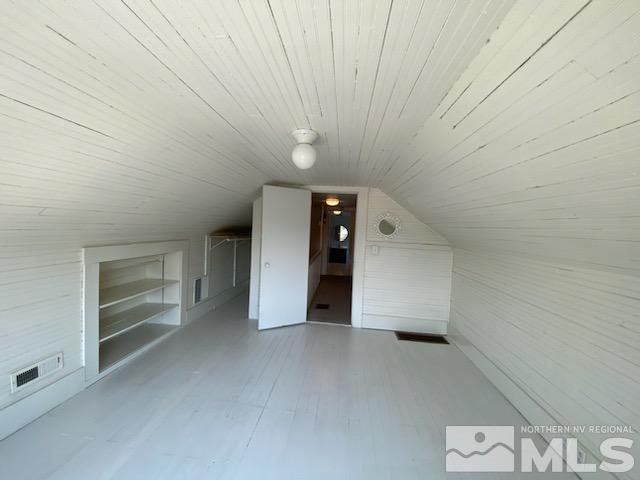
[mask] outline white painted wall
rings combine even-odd
[[[429,245],[449,245],[447,239],[420,220],[412,213],[398,203],[381,190],[376,188],[371,188],[369,191],[369,201],[367,211],[367,226],[366,235],[367,243],[390,246],[395,244],[400,245],[412,244]],[[383,215],[389,211],[400,218],[402,227],[398,235],[392,238],[386,238],[377,234],[376,219],[379,215]]]
[[[15,394],[10,393],[9,382],[0,381],[0,409],[59,379],[82,366],[82,246],[100,243],[107,244],[116,235],[109,235],[102,243],[95,240],[83,242],[83,229],[64,230],[62,225],[54,226],[46,233],[37,228],[34,221],[31,228],[20,230],[17,224],[13,225],[14,229],[0,236],[0,247],[3,253],[0,259],[0,306],[0,375],[6,376],[13,371],[58,351],[63,351],[65,356],[65,367],[61,372]],[[191,236],[189,267],[202,269],[204,232]],[[178,232],[157,236],[165,240],[181,238]],[[134,238],[130,237],[128,242],[121,237],[117,242],[122,243],[133,243]],[[147,237],[138,237],[136,241],[151,240]],[[30,219],[24,218],[26,226]]]
[[[487,360],[484,369],[510,399],[533,424],[591,425],[626,425],[638,430],[640,426],[640,304],[640,281],[638,277],[600,271],[568,264],[455,249],[454,260],[451,324],[456,335],[462,335],[469,344],[463,349],[473,358],[478,353]],[[585,434],[581,439],[592,454],[592,458],[598,458],[598,446],[604,435]],[[495,369],[508,377],[500,380]]]
[[[209,292],[209,296],[214,298],[233,288],[235,255],[235,246],[234,242],[224,241],[210,250],[210,257]],[[214,245],[217,239],[213,239]]]
[[[0,373],[7,381],[0,381],[0,420],[8,430],[0,429],[0,435],[9,433],[13,425],[21,426],[22,415],[38,416],[83,386],[82,313],[82,245],[114,243],[120,244],[150,241],[149,236],[127,237],[114,234],[106,235],[103,242],[85,239],[91,235],[89,228],[75,229],[68,225],[53,226],[46,234],[37,229],[35,219],[32,228],[20,231],[19,224],[13,224],[13,228],[0,237],[0,246],[3,252],[0,258],[0,339]],[[59,372],[13,394],[10,392],[9,373],[59,351],[64,352],[64,368]],[[247,288],[247,281],[216,299],[211,296],[192,307],[192,282],[188,281],[187,320],[194,319]],[[195,278],[203,274],[205,232],[201,231],[189,234],[188,278]],[[39,395],[40,400],[26,402],[24,408],[17,403],[63,379],[62,387],[49,390],[56,393]],[[184,237],[185,232],[170,232],[156,235],[152,238],[168,240]],[[230,270],[215,273],[221,278],[233,274]],[[4,419],[11,419],[11,423],[5,423]],[[29,225],[27,217],[24,224]]]
[[[442,101],[391,169],[379,177],[382,188],[455,245],[451,327],[459,331],[461,345],[532,423],[629,424],[637,430],[640,425],[639,355],[640,267],[640,183],[638,156],[640,145],[640,79],[639,6],[637,1],[616,2],[579,0],[530,2],[518,0],[494,34]],[[595,439],[584,438],[596,454]]]
[[[210,263],[208,270],[208,293],[207,298],[203,300],[207,303],[210,310],[224,303],[247,290],[249,286],[249,267],[251,260],[250,240],[233,240],[220,243],[210,250],[208,258]],[[220,240],[215,238],[210,242],[215,246]]]
[[[365,271],[363,298],[363,327],[431,333],[446,333],[449,316],[452,253],[446,239],[420,221],[386,194],[377,189],[370,189],[367,216]],[[400,218],[401,228],[397,237],[387,238],[377,234],[376,218],[388,212]],[[373,246],[378,248],[378,253],[374,255]]]

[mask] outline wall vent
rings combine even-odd
[[[38,380],[50,375],[63,368],[63,354],[62,352],[42,360],[41,361],[12,373],[10,377],[11,383],[11,392],[16,392]]]
[[[195,304],[199,303],[202,299],[202,278],[199,278],[194,280],[194,303]]]

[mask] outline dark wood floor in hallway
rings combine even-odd
[[[313,301],[309,309],[308,317],[308,321],[317,322],[330,323],[342,325],[351,325],[352,276],[323,275],[321,279]]]

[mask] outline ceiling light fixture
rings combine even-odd
[[[327,197],[325,201],[326,205],[333,207],[338,206],[340,202],[340,201],[338,198],[334,197]]]
[[[331,212],[335,215],[340,215],[342,214],[342,210],[333,210],[333,212]]]
[[[314,131],[309,129],[298,129],[291,133],[297,143],[292,152],[292,161],[298,168],[303,170],[311,168],[315,163],[317,155],[315,150],[312,145],[314,141],[318,138],[318,134]]]

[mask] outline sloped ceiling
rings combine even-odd
[[[5,230],[16,229],[9,242],[48,228],[70,238],[86,232],[136,232],[151,239],[161,232],[204,231],[248,220],[251,201],[264,182],[378,186],[458,246],[560,258],[636,273],[640,271],[640,206],[637,177],[640,118],[640,27],[637,0],[456,1],[452,0],[237,0],[231,1],[107,0],[50,2],[4,2],[0,19],[0,127],[2,131],[0,206]],[[318,163],[306,173],[292,167],[289,157],[293,142],[288,133],[303,126],[320,131]]]
[[[96,224],[122,224],[132,232],[152,222],[154,230],[193,226],[207,230],[249,219],[250,202],[266,181],[302,184],[370,184],[377,173],[389,167],[392,153],[408,143],[493,32],[510,7],[510,1],[393,0],[251,0],[231,1],[107,0],[63,2],[54,0],[38,2],[3,2],[0,39],[0,125],[2,129],[2,197],[12,223],[32,214],[29,225],[41,223],[51,215],[58,226],[68,220],[89,229]],[[320,132],[319,160],[312,170],[302,173],[290,164],[291,130],[308,126]]]
[[[596,268],[640,275],[640,3],[632,1],[579,1],[517,3],[492,37],[391,168],[375,181],[387,192],[459,247],[563,260]]]

